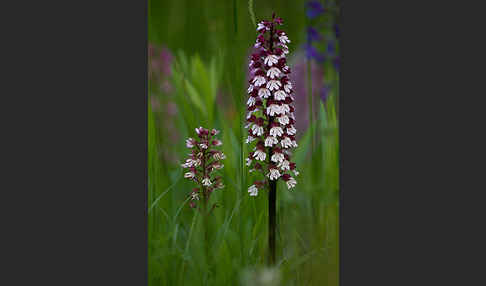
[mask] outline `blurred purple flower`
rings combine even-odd
[[[171,64],[173,60],[173,57],[169,50],[165,47],[163,47],[160,53],[160,60],[162,64],[161,67],[161,71],[166,77],[170,77],[171,75]]]
[[[321,88],[320,97],[323,103],[325,103],[329,95],[330,90],[331,88],[329,86],[325,85]]]
[[[341,57],[337,56],[333,59],[333,65],[336,70],[339,71],[340,67],[340,58]]]
[[[317,30],[313,27],[308,27],[307,32],[307,38],[309,45],[311,42],[318,41],[322,40],[322,37]]]
[[[339,26],[338,24],[334,24],[334,30],[336,38],[339,38],[340,36],[340,31]]]
[[[171,67],[174,57],[168,48],[164,46],[158,46],[152,43],[149,43],[148,50],[148,57],[149,79],[153,88],[150,88],[149,93],[152,110],[158,113],[156,119],[156,123],[160,128],[162,133],[168,144],[161,153],[161,154],[165,161],[175,162],[177,158],[173,155],[173,151],[169,145],[172,146],[173,143],[178,141],[180,135],[174,122],[177,114],[177,106],[173,101],[174,94],[172,94],[173,88],[170,79],[172,72]]]
[[[327,45],[327,51],[326,51],[329,56],[333,56],[335,53],[335,45],[334,41],[330,40]]]
[[[310,1],[306,3],[307,8],[306,10],[307,16],[308,18],[313,19],[317,17],[321,14],[325,12],[325,10],[321,3],[318,1]]]
[[[173,57],[170,51],[165,47],[164,46],[161,50],[159,57],[160,61],[160,67],[159,67],[162,77],[161,83],[160,84],[160,88],[166,93],[170,93],[172,90],[172,86],[169,81],[169,79],[172,74],[171,70],[171,66],[173,59]]]
[[[319,52],[315,47],[309,44],[306,44],[305,47],[306,55],[307,59],[314,59],[318,62],[321,63],[325,61],[325,56],[324,54]]]
[[[154,81],[159,85],[160,89],[167,93],[168,93],[173,89],[168,79],[171,75],[171,65],[173,60],[173,56],[171,52],[165,47],[159,48],[150,42],[148,49],[149,49],[149,79]]]

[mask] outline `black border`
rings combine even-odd
[[[2,225],[2,259],[7,267],[2,272],[0,285],[147,285],[147,144],[147,17],[148,1],[88,1],[80,3],[19,3],[17,7],[1,8],[10,18],[4,18],[7,30],[2,41],[7,51],[2,50],[2,67],[6,76],[2,81],[2,113],[8,126],[2,132],[3,152],[2,199]]]

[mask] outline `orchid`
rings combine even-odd
[[[211,193],[216,190],[224,187],[221,176],[216,176],[214,172],[223,168],[225,166],[220,162],[226,158],[223,152],[222,152],[213,148],[222,145],[222,141],[214,137],[220,132],[215,129],[210,130],[200,127],[195,129],[198,139],[190,138],[186,139],[186,147],[190,149],[189,157],[181,166],[189,171],[184,174],[184,178],[194,181],[199,186],[193,189],[189,195],[191,199],[191,207],[196,207],[196,201],[199,201],[202,196],[205,210],[210,197]]]

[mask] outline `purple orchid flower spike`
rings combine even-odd
[[[199,186],[193,189],[189,195],[191,198],[191,207],[196,207],[196,202],[200,200],[201,196],[204,204],[208,203],[211,193],[216,190],[224,188],[221,176],[217,176],[215,171],[223,168],[224,166],[221,161],[227,157],[220,151],[215,148],[221,146],[222,142],[215,137],[220,131],[213,129],[211,130],[200,127],[195,129],[198,138],[188,138],[186,141],[186,147],[191,150],[189,157],[181,166],[189,171],[184,174],[184,177],[195,182]]]
[[[247,160],[247,166],[251,167],[250,172],[256,171],[261,172],[271,181],[275,181],[281,178],[285,181],[289,189],[293,188],[297,183],[295,179],[285,172],[292,172],[296,175],[295,164],[290,162],[290,148],[297,147],[295,136],[296,132],[295,126],[294,105],[293,88],[289,78],[290,70],[285,56],[289,53],[287,45],[290,41],[285,32],[277,29],[277,25],[281,25],[282,21],[278,17],[272,21],[260,21],[257,28],[258,35],[254,47],[256,51],[252,54],[249,66],[251,78],[248,90],[249,96],[247,103],[248,114],[246,127],[249,133],[246,143],[251,144],[255,141],[255,145]],[[258,189],[265,187],[265,181],[256,181],[248,190],[250,196],[258,196]]]

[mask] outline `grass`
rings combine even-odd
[[[243,127],[246,97],[246,62],[255,34],[248,1],[157,1],[149,0],[149,41],[169,48],[175,56],[171,67],[172,75],[166,77],[171,87],[170,91],[160,90],[158,81],[149,80],[149,96],[157,99],[161,108],[148,105],[148,211],[149,285],[265,285],[257,281],[276,274],[280,282],[276,285],[338,285],[339,259],[339,228],[338,224],[339,202],[339,143],[335,88],[324,105],[321,101],[312,108],[319,110],[314,125],[304,130],[298,130],[299,144],[293,157],[299,171],[298,184],[293,191],[288,191],[283,182],[278,182],[277,209],[277,269],[265,272],[268,253],[267,237],[268,209],[267,193],[262,192],[256,197],[249,197],[246,189],[257,176],[248,173],[243,161],[248,153],[246,145],[242,143],[247,133]],[[205,251],[203,221],[202,215],[189,207],[188,195],[193,186],[183,175],[180,165],[187,154],[185,139],[194,135],[194,128],[200,126],[222,130],[218,137],[223,141],[222,151],[227,155],[224,169],[220,170],[226,187],[211,195],[211,201],[220,203],[208,220],[208,251]],[[291,55],[305,39],[304,1],[290,1],[286,4],[276,1],[252,1],[256,20],[271,16],[273,10],[285,20],[284,28],[292,41],[290,48]],[[311,129],[318,135],[313,150]],[[176,112],[167,111],[169,106],[175,106]]]

